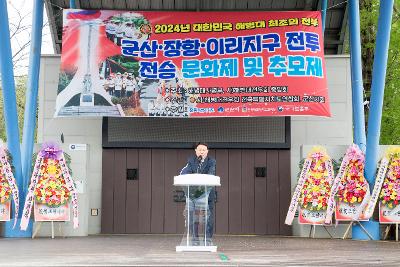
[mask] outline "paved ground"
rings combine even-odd
[[[57,238],[52,240],[48,238],[28,239],[0,239],[0,266],[379,266],[400,266],[400,244],[392,241],[364,241],[317,239],[311,239],[291,237],[245,236],[217,236],[214,241],[218,246],[218,253],[192,252],[175,252],[175,245],[180,243],[181,237],[174,235],[115,235],[111,236],[99,235],[100,236]]]

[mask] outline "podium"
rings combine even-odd
[[[186,205],[184,212],[185,222],[185,234],[180,245],[175,247],[177,252],[188,251],[200,251],[217,252],[217,247],[213,243],[207,232],[207,228],[210,214],[208,202],[209,196],[210,193],[215,186],[220,186],[220,177],[206,174],[185,174],[185,175],[174,176],[174,186],[182,187],[185,193]]]

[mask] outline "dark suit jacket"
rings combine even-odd
[[[191,174],[195,173],[206,174],[215,175],[216,171],[216,160],[207,156],[204,161],[200,165],[200,161],[199,161],[196,156],[191,156],[188,160],[186,166],[182,169],[180,174]]]
[[[205,162],[200,162],[195,155],[189,158],[186,165],[181,171],[180,175],[187,174],[192,174],[196,173],[205,174],[216,175],[216,163],[215,159],[212,158],[207,156],[204,161]],[[214,202],[215,200],[215,189],[213,188],[210,193],[209,198],[209,202]]]

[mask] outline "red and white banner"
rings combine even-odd
[[[0,203],[0,221],[10,221],[11,213],[11,201],[9,201],[5,203]],[[15,220],[16,222],[16,219]]]
[[[400,210],[398,209],[390,209],[386,204],[382,204],[380,201],[379,206],[379,222],[383,224],[400,224]]]
[[[34,206],[34,218],[36,222],[45,221],[70,221],[70,211],[69,204],[62,205],[58,207],[50,207],[44,204],[36,203],[35,201]]]
[[[325,224],[326,210],[316,211],[312,211],[305,209],[300,209],[299,216],[298,220],[299,224],[318,225],[323,225]]]
[[[279,12],[157,12],[135,11],[79,10],[63,10],[63,48],[55,116],[144,116],[167,117],[228,117],[311,115],[330,117],[330,113],[325,64],[321,16],[319,11]]]

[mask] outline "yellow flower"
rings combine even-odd
[[[56,174],[57,168],[55,165],[49,165],[47,169],[49,174],[54,174],[52,175]]]
[[[314,185],[312,189],[312,192],[319,192],[319,187],[315,185]]]

